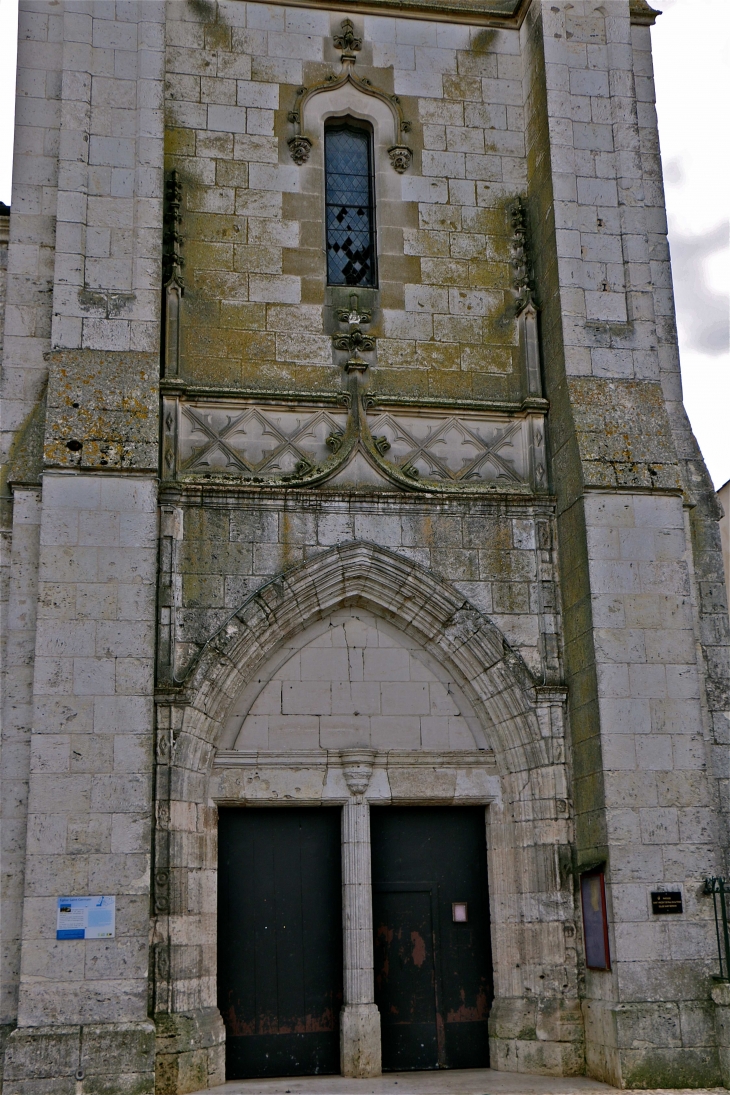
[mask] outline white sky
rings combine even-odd
[[[692,424],[717,488],[730,478],[730,349],[729,344],[730,270],[728,178],[730,174],[730,159],[726,112],[730,96],[730,0],[650,0],[664,12],[652,30],[660,136],[664,164],[685,402]],[[17,0],[0,0],[0,200],[10,203],[15,56],[17,33]]]

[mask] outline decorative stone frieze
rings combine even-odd
[[[317,406],[310,398],[285,402],[175,398],[165,399],[163,449],[166,474],[171,478],[227,477],[249,484],[322,485],[332,479],[361,451],[387,486],[443,492],[476,492],[496,489],[507,492],[543,491],[547,486],[544,413],[527,409],[510,414],[491,411],[448,410],[379,403],[376,396],[364,396],[354,382],[346,405],[331,402]],[[353,353],[344,366],[352,375],[367,368],[367,362],[359,356],[359,347],[367,351],[373,342],[355,325],[348,334],[335,336],[335,345]]]

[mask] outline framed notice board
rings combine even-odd
[[[588,969],[606,971],[611,970],[609,947],[604,870],[602,868],[583,873],[580,880],[586,963]]]

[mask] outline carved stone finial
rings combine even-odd
[[[527,306],[533,303],[533,287],[530,270],[528,247],[526,217],[524,204],[521,196],[516,196],[509,207],[512,221],[513,234],[511,248],[511,264],[513,272],[513,288],[517,295],[515,306],[516,314],[520,314]]]
[[[351,794],[356,795],[364,794],[369,784],[371,777],[376,754],[373,750],[363,748],[361,749],[344,750],[340,752],[344,777]]]
[[[312,143],[310,139],[302,135],[298,135],[291,138],[287,141],[291,157],[295,164],[300,166],[308,161]]]
[[[392,166],[397,173],[402,174],[409,168],[412,160],[412,152],[407,146],[401,145],[395,145],[388,149],[388,153]]]
[[[362,47],[362,39],[356,36],[354,32],[355,28],[353,23],[348,17],[341,22],[342,33],[333,35],[333,41],[335,48],[342,50],[347,54],[353,54],[360,51]]]
[[[175,282],[181,290],[184,285],[182,270],[184,263],[181,251],[184,242],[180,229],[182,222],[182,188],[177,171],[172,171],[165,187],[166,209],[164,218],[165,230],[165,241],[163,271],[163,282],[165,285]]]

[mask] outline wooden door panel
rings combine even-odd
[[[340,817],[337,809],[221,809],[219,824],[218,1000],[227,1030],[226,1057],[227,1079],[339,1072],[339,1015],[342,999],[342,951]]]
[[[493,994],[487,879],[485,810],[479,807],[377,807],[371,811],[376,983],[376,1000],[381,1012],[384,1069],[390,1070],[488,1067],[489,1059],[487,1020]],[[408,949],[409,942],[428,935],[426,911],[429,907],[432,945],[423,947],[423,965],[416,970]],[[452,907],[455,902],[467,904],[467,922],[455,922]],[[433,992],[425,991],[426,975],[433,977]]]
[[[427,1069],[437,1068],[439,1059],[432,889],[428,884],[421,889],[385,885],[373,887],[375,980],[375,1000],[381,1010],[381,1029],[383,1054],[392,1069],[410,1068]]]

